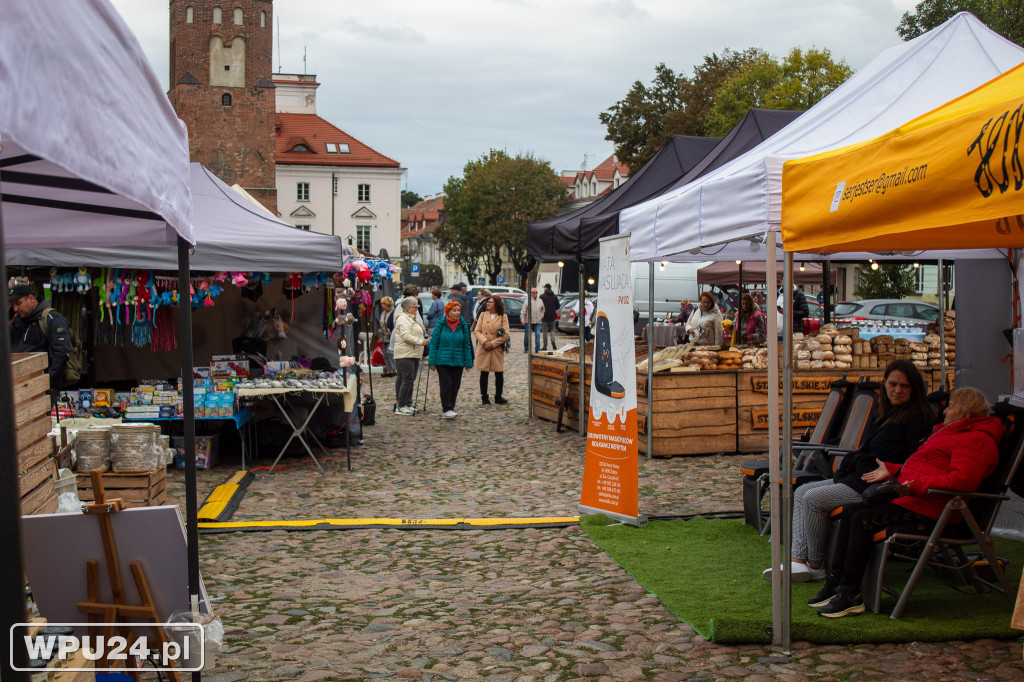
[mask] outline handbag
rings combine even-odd
[[[375,425],[376,402],[372,397],[366,396],[362,404],[362,413],[361,424],[364,426],[371,426]]]
[[[509,335],[507,335],[503,327],[499,327],[496,333],[496,335],[500,338],[504,337],[504,342],[502,346],[503,351],[507,353],[510,349],[511,340]]]
[[[899,484],[892,480],[872,484],[862,492],[862,497],[865,503],[869,506],[879,506],[891,502],[901,495],[895,489]]]

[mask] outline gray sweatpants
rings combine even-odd
[[[548,342],[550,338],[550,346],[552,350],[557,348],[555,337],[555,333],[557,321],[543,321],[541,324],[541,336],[543,349],[548,349]]]
[[[791,557],[795,559],[803,559],[816,564],[823,561],[828,544],[829,512],[838,507],[863,501],[861,494],[844,484],[835,483],[831,480],[824,480],[801,485],[794,492]]]

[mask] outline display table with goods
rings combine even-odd
[[[270,468],[272,472],[293,440],[298,440],[323,474],[323,469],[308,442],[307,437],[312,439],[326,458],[328,453],[316,435],[310,431],[309,427],[318,409],[332,398],[342,400],[345,414],[351,413],[354,408],[357,392],[357,379],[354,373],[348,376],[343,372],[312,372],[308,370],[289,370],[270,377],[240,382],[235,386],[239,399],[251,401],[271,399],[292,431]],[[304,419],[292,417],[297,411],[291,400],[310,395],[313,401]],[[347,455],[350,467],[351,444],[347,438]]]
[[[646,454],[648,418],[652,427],[652,456],[676,456],[715,453],[757,453],[766,451],[769,425],[767,368],[769,351],[765,346],[721,348],[685,345],[656,350],[653,357],[652,407],[647,406],[648,365],[647,347],[637,347],[637,402],[639,451]],[[939,338],[934,324],[922,343],[885,335],[860,340],[857,328],[838,328],[832,324],[823,326],[818,335],[794,335],[793,434],[796,439],[815,424],[834,380],[842,378],[880,380],[888,363],[901,357],[911,361],[920,368],[928,391],[937,390],[941,385]],[[560,423],[574,429],[578,423],[579,370],[578,349],[574,347],[571,352],[533,358],[531,394],[535,417],[556,422],[560,406],[564,414]],[[946,321],[947,385],[951,389],[955,348],[952,315]],[[590,363],[588,354],[584,408],[588,407]]]

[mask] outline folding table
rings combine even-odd
[[[356,378],[354,374],[349,376],[344,388],[325,388],[313,386],[270,388],[237,388],[237,394],[240,399],[271,399],[277,406],[288,425],[294,430],[280,451],[270,468],[271,473],[285,453],[292,440],[297,439],[303,446],[310,457],[323,474],[323,469],[305,437],[311,437],[324,456],[328,456],[326,450],[313,433],[308,430],[309,424],[320,406],[330,394],[343,396],[345,412],[349,413],[354,409],[356,394]],[[288,395],[308,395],[316,397],[316,401],[301,424],[296,424],[286,408],[290,406]]]

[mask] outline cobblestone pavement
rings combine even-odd
[[[704,640],[642,588],[576,527],[483,531],[375,530],[245,533],[200,536],[202,574],[226,627],[225,647],[204,679],[220,682],[236,680],[365,680],[387,678],[431,681],[476,679],[552,681],[556,680],[819,679],[1024,679],[1020,642],[991,641],[822,647],[798,642],[789,657],[767,646],[722,646]],[[556,434],[553,423],[527,418],[526,358],[518,335],[506,365],[506,406],[480,405],[477,373],[465,376],[456,420],[441,421],[434,377],[428,413],[410,417],[391,414],[394,379],[374,379],[379,424],[366,430],[365,445],[356,449],[351,473],[342,460],[325,462],[326,476],[298,458],[286,461],[297,466],[272,473],[260,472],[233,518],[263,520],[366,517],[417,518],[576,516],[585,441],[573,433]],[[641,460],[641,510],[652,516],[740,509],[737,456]],[[233,470],[223,466],[199,473],[200,500]],[[174,471],[169,486],[172,500],[183,506],[183,475]]]

